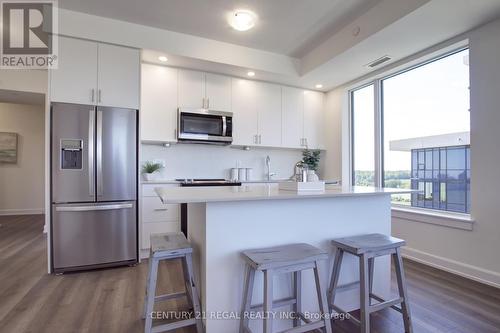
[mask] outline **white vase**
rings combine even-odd
[[[155,174],[151,173],[144,173],[143,176],[145,181],[149,181],[153,180],[153,175]]]
[[[319,181],[319,177],[316,174],[314,170],[308,170],[307,173],[307,181],[310,182],[315,182]]]

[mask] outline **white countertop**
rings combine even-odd
[[[278,184],[257,184],[255,185],[248,185],[225,187],[186,187],[170,188],[158,186],[154,189],[164,204],[193,203],[216,202],[246,201],[267,200],[302,199],[340,197],[351,197],[369,195],[382,195],[408,193],[415,192],[414,190],[409,190],[389,188],[361,187],[354,187],[334,185],[326,185],[326,189],[322,191],[300,192],[279,190]]]
[[[262,180],[253,180],[241,181],[242,184],[275,184],[284,181],[288,181],[288,179],[278,179],[264,180],[260,179]],[[143,180],[142,179],[141,184],[179,184],[182,182],[172,179],[158,179],[156,180],[147,180],[149,181]],[[338,180],[324,180],[326,184],[334,184],[338,183]]]

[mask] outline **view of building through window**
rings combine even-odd
[[[393,195],[393,203],[425,208],[469,213],[470,209],[470,134],[468,49],[447,56],[380,81],[382,129],[383,186],[388,187],[420,189],[421,193],[417,195]],[[368,167],[374,164],[373,150],[375,137],[360,124],[362,117],[368,108],[360,110],[357,106],[372,103],[372,111],[375,107],[373,97],[365,93],[364,100],[360,100],[363,95],[358,89],[352,93],[353,143],[354,180],[356,185],[372,185],[375,173],[373,167]],[[374,115],[370,115],[363,126],[373,126]],[[371,144],[364,145],[370,140]]]

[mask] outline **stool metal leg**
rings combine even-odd
[[[188,275],[190,283],[189,282],[190,288],[190,293],[192,296],[191,300],[193,305],[196,324],[197,333],[203,333],[203,327],[201,317],[201,310],[200,303],[196,286],[194,279],[193,267],[192,260],[192,254],[188,252],[182,260],[185,260],[188,271]]]
[[[400,248],[397,248],[395,253],[392,255],[394,260],[395,267],[397,280],[398,284],[399,296],[403,298],[403,302],[401,304],[401,309],[402,311],[405,330],[406,333],[412,333],[413,329],[411,320],[410,307],[409,308],[408,294],[406,288],[406,283],[405,279],[402,259],[401,255]]]
[[[329,308],[327,304],[326,295],[323,289],[320,277],[319,268],[319,262],[315,260],[315,264],[313,269],[315,278],[317,294],[319,306],[319,310],[322,316],[324,316],[323,319],[325,327],[325,333],[332,333],[331,322],[328,316],[329,312]]]
[[[361,333],[370,333],[370,323],[369,300],[369,280],[367,275],[368,273],[368,259],[366,254],[362,254],[359,258],[360,274],[360,319]]]
[[[249,319],[248,315],[251,310],[251,305],[252,297],[254,282],[255,274],[255,270],[250,266],[246,264],[246,274],[244,287],[244,291],[242,303],[240,322],[240,326],[239,333],[246,333],[246,329],[249,323]]]
[[[371,306],[371,296],[373,292],[373,288],[374,270],[374,264],[375,258],[373,257],[368,259],[368,263],[369,281],[369,303]]]
[[[159,261],[156,258],[150,257],[150,268],[148,277],[147,288],[147,295],[145,301],[145,333],[152,333],[152,314],[154,307],[156,287]]]
[[[186,294],[188,303],[190,307],[190,308],[194,310],[193,300],[193,296],[191,293],[189,270],[187,265],[187,261],[182,258],[181,261],[183,273],[184,281],[184,286],[186,290]]]
[[[152,260],[152,256],[151,254],[148,260],[148,266],[147,277],[146,281],[145,294],[143,310],[143,314],[142,318],[145,319],[147,315],[147,305],[148,293],[149,281],[151,276]]]
[[[264,297],[263,310],[264,314],[263,327],[263,333],[272,333],[273,315],[272,310],[273,312],[273,274],[272,270],[264,270]]]
[[[332,275],[330,281],[330,285],[328,293],[329,294],[328,298],[329,304],[334,304],[335,297],[336,293],[336,290],[338,283],[341,267],[344,251],[340,248],[336,250],[333,268],[332,271]]]
[[[301,271],[297,271],[293,273],[293,275],[294,297],[296,301],[296,302],[293,306],[294,316],[295,314],[294,323],[294,327],[302,326],[301,325],[301,320],[299,316],[300,313],[302,313],[301,298],[302,300],[301,291],[302,280],[301,275]]]

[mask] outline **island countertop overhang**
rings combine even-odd
[[[280,190],[277,185],[261,184],[263,185],[247,185],[227,187],[182,187],[176,188],[156,186],[155,191],[164,204],[195,203],[225,202],[246,201],[277,200],[305,199],[324,198],[333,198],[367,196],[380,195],[403,194],[415,192],[415,190],[404,189],[386,188],[351,186],[327,185],[324,191],[318,191],[300,192]]]

